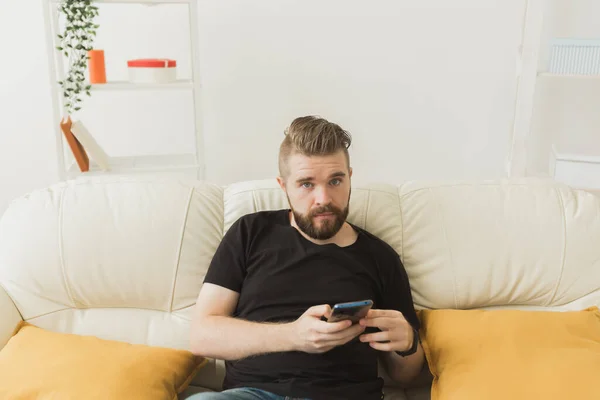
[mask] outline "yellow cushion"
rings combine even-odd
[[[431,400],[458,399],[462,400],[481,399],[491,400],[576,399],[600,399],[600,385],[596,384],[600,376],[600,311],[596,306],[585,310],[568,312],[497,310],[420,310],[418,314],[422,323],[421,336],[426,357],[433,377]]]
[[[105,399],[149,400],[154,399],[177,399],[177,395],[187,387],[196,373],[208,360],[198,357],[187,351],[140,345],[100,339],[96,337],[53,332],[22,322],[4,348],[0,349],[0,399],[36,400]]]

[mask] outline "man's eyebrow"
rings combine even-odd
[[[296,180],[297,183],[308,182],[313,181],[314,179],[314,177],[308,176],[304,177],[301,177]],[[329,177],[330,179],[332,178],[345,177],[346,175],[346,173],[342,171],[332,173]]]
[[[314,178],[309,176],[307,177],[302,177],[297,179],[296,181],[297,183],[306,182],[314,180]]]

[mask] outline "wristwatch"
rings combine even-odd
[[[403,357],[405,357],[413,354],[417,351],[419,342],[420,342],[419,336],[419,332],[413,327],[413,331],[414,335],[413,338],[413,342],[411,348],[405,351],[396,351],[397,354]]]

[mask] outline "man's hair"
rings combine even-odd
[[[343,151],[346,157],[347,165],[349,168],[349,154],[348,149],[351,144],[351,135],[338,125],[318,116],[303,116],[295,119],[285,131],[285,137],[280,146],[279,159],[279,172],[281,176],[285,178],[289,173],[288,160],[291,155],[295,153],[307,156],[323,156],[335,154],[339,151]]]

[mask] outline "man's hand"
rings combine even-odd
[[[379,310],[373,309],[368,312],[367,316],[359,321],[360,326],[365,327],[374,327],[379,328],[382,332],[364,334],[359,337],[362,342],[369,342],[370,346],[381,351],[405,351],[411,348],[414,339],[414,333],[412,328],[401,312],[394,310]]]
[[[336,322],[326,322],[321,320],[321,317],[329,317],[331,313],[331,307],[328,305],[318,305],[310,308],[300,317],[290,325],[290,332],[295,350],[302,351],[309,353],[323,353],[348,342],[364,331],[365,327],[358,324],[352,325],[352,322],[348,320]]]

